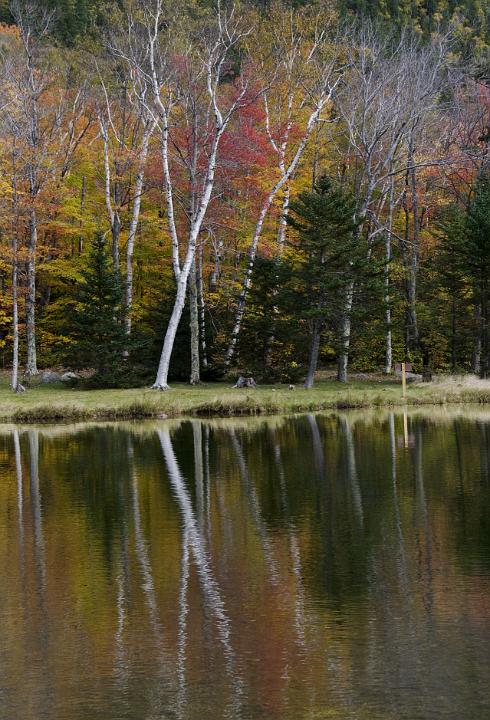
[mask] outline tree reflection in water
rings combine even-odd
[[[33,720],[149,719],[177,717],[186,720],[317,718],[407,720],[443,717],[466,720],[489,716],[487,651],[490,636],[489,457],[490,422],[487,418],[441,417],[440,421],[415,415],[407,417],[408,446],[396,442],[405,420],[393,412],[370,417],[355,414],[208,422],[201,420],[125,425],[19,428],[0,431],[0,569],[0,620],[3,638],[1,687],[4,716]]]

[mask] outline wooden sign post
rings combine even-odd
[[[402,362],[401,366],[402,374],[402,400],[406,400],[407,396],[406,395],[406,363]]]

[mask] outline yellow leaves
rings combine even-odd
[[[13,188],[11,182],[8,181],[5,177],[6,176],[2,176],[1,178],[0,176],[0,195],[7,198],[11,197],[13,193]]]
[[[75,283],[80,282],[82,278],[81,273],[81,268],[79,259],[65,258],[58,258],[58,259],[40,262],[38,266],[38,270],[43,273],[44,276],[52,281],[70,282]]]
[[[10,297],[4,295],[0,295],[0,349],[4,349],[11,340],[11,333],[13,317],[12,316],[12,305]]]

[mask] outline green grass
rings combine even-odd
[[[343,385],[330,380],[319,381],[311,391],[298,386],[292,391],[286,386],[261,386],[256,389],[232,389],[231,383],[211,383],[193,387],[183,384],[174,384],[170,392],[160,392],[145,388],[117,390],[85,390],[68,388],[60,384],[52,385],[35,384],[24,394],[14,395],[9,387],[9,377],[5,374],[0,377],[0,421],[27,422],[69,420],[149,418],[188,416],[241,416],[292,413],[338,409],[384,407],[410,405],[441,405],[453,403],[490,403],[490,382],[466,378],[456,378],[409,386],[407,402],[402,401],[400,384],[393,380],[379,379],[355,380]]]

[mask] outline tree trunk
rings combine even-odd
[[[321,333],[321,320],[318,318],[313,321],[313,326],[310,350],[308,371],[304,386],[307,390],[312,388],[314,381],[314,376],[317,368],[319,353]]]
[[[126,253],[126,286],[125,329],[127,334],[130,335],[132,327],[133,282],[133,263],[134,245],[139,219],[141,203],[141,195],[143,187],[144,175],[144,171],[141,167],[136,177],[135,188],[135,193],[133,205],[133,211],[129,229]]]
[[[456,302],[454,294],[452,298],[451,309],[451,365],[452,373],[455,374],[457,368],[456,345]]]
[[[386,326],[386,336],[385,359],[385,363],[384,374],[391,374],[393,366],[392,343],[392,328],[391,307],[389,304],[389,297],[388,293],[389,283],[389,278],[385,282],[387,289],[385,298],[387,303],[386,306],[385,316]]]
[[[414,155],[413,140],[410,136],[407,162],[408,166],[407,171],[407,183],[410,187],[412,202],[412,214],[413,220],[412,237],[410,257],[410,262],[407,292],[406,337],[407,352],[418,349],[419,343],[419,337],[416,304],[417,290],[419,231],[418,202],[417,195],[417,183],[416,170],[414,164]],[[409,227],[408,213],[407,211],[407,222]]]
[[[279,190],[288,182],[295,172],[306,148],[309,138],[322,109],[331,96],[332,90],[324,95],[310,115],[302,138],[299,144],[293,159],[285,171],[269,192],[261,208],[249,250],[249,258],[243,281],[242,290],[239,297],[235,314],[235,319],[224,361],[225,367],[229,367],[234,354],[245,310],[246,299],[250,285],[258,244],[262,231],[265,219]]]
[[[111,248],[113,263],[114,272],[118,273],[120,269],[119,246],[119,242],[121,225],[119,213],[117,210],[114,213],[111,229],[111,235],[112,239]]]
[[[346,292],[343,315],[341,323],[341,347],[338,362],[337,380],[340,382],[347,382],[347,376],[348,362],[351,334],[351,313],[353,304],[354,290],[354,283],[351,279],[346,289]]]
[[[384,370],[385,374],[391,374],[393,365],[392,346],[392,319],[390,289],[390,272],[392,256],[392,237],[394,181],[392,178],[390,189],[389,198],[388,225],[385,242],[385,267],[384,272],[385,294],[385,312],[386,334],[385,357],[385,366]]]
[[[283,256],[286,237],[287,219],[289,213],[290,195],[290,190],[289,185],[286,185],[283,198],[281,215],[279,219],[279,223],[277,236],[278,256],[275,263],[279,263]],[[275,340],[276,329],[276,325],[278,314],[278,308],[273,304],[270,329],[267,335],[265,346],[264,359],[265,367],[270,368],[273,361],[273,348]],[[277,287],[279,280],[278,275],[276,272],[275,285],[272,291],[274,296],[278,295]]]
[[[199,323],[201,354],[201,358],[203,369],[208,367],[207,353],[206,330],[205,304],[203,274],[203,253],[202,242],[200,242],[198,250],[197,285],[198,295]]]
[[[238,338],[240,332],[245,310],[246,299],[251,283],[251,279],[253,271],[259,238],[260,238],[264,221],[267,214],[271,206],[277,191],[273,190],[267,198],[262,207],[249,250],[249,257],[247,267],[245,271],[242,288],[237,304],[234,323],[224,361],[225,367],[229,366],[234,355]]]
[[[282,257],[283,253],[286,236],[287,220],[289,212],[290,196],[290,188],[288,184],[285,186],[280,218],[277,237],[278,247],[279,256]]]
[[[129,336],[131,332],[132,320],[133,284],[133,263],[134,245],[139,221],[141,205],[141,199],[144,185],[145,169],[151,135],[153,131],[154,125],[148,124],[145,129],[141,143],[141,147],[135,184],[132,215],[129,229],[126,254],[126,293],[125,326],[126,332]]]
[[[157,373],[153,389],[164,390],[168,390],[168,376],[170,361],[176,334],[182,315],[185,303],[189,270],[185,274],[183,269],[178,279],[176,296],[171,316],[166,331],[161,355]]]
[[[190,384],[195,385],[200,383],[200,367],[199,344],[199,323],[198,300],[197,284],[196,263],[195,257],[191,266],[188,285],[190,318],[190,337],[191,361]]]
[[[31,210],[29,226],[29,238],[27,268],[26,320],[26,339],[27,349],[26,376],[33,376],[38,374],[37,362],[36,345],[35,303],[36,295],[36,260],[37,238],[37,220],[36,211],[33,207]]]
[[[108,130],[105,121],[99,113],[99,126],[104,144],[104,162],[105,184],[105,198],[106,206],[110,222],[111,236],[111,249],[114,271],[118,273],[120,268],[119,255],[120,220],[119,211],[119,186],[117,182],[114,185],[114,199],[115,209],[113,209],[111,172],[109,150],[109,141]]]
[[[486,284],[483,280],[481,310],[481,322],[480,326],[481,330],[481,348],[480,371],[480,379],[487,379],[489,370],[490,360],[489,323],[489,310],[488,305]]]
[[[11,387],[15,393],[18,389],[19,352],[19,332],[18,309],[18,268],[17,245],[17,239],[14,231],[13,243],[13,257],[12,280],[12,292],[13,314],[12,320],[13,336],[13,350]]]
[[[78,254],[81,255],[83,251],[84,238],[82,233],[83,223],[83,217],[85,212],[86,194],[86,176],[83,174],[82,179],[81,193],[80,202],[80,232],[78,246]]]
[[[12,389],[15,393],[20,389],[18,377],[19,373],[19,323],[18,300],[18,237],[17,233],[18,213],[18,199],[16,169],[16,154],[14,150],[13,157],[14,174],[13,181],[13,204],[12,208],[15,225],[12,228],[12,302],[13,308],[12,321],[13,343],[12,371],[11,384]]]
[[[478,375],[480,374],[481,358],[481,354],[482,346],[481,342],[480,323],[481,309],[480,305],[476,305],[474,312],[474,318],[478,326],[478,329],[474,341],[474,345],[472,355],[471,365],[471,369],[474,374]]]

